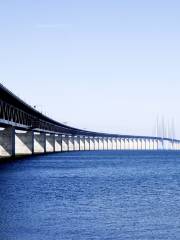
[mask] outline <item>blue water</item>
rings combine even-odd
[[[0,240],[117,240],[137,240],[180,239],[180,152],[171,153],[163,152],[132,152],[108,151],[106,152],[76,152],[55,154],[44,156],[31,157],[10,163],[0,165]]]

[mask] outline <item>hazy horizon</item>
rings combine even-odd
[[[179,93],[180,85],[180,74],[179,70],[180,54],[179,40],[180,36],[179,16],[180,2],[176,1],[154,1],[149,2],[139,1],[132,1],[121,2],[117,0],[111,1],[93,1],[89,2],[79,1],[25,1],[15,1],[0,2],[0,50],[1,54],[0,61],[0,82],[32,106],[36,105],[38,110],[57,120],[72,126],[97,131],[127,134],[146,135],[155,134],[156,117],[163,118],[170,123],[174,119],[176,127],[176,137],[180,136],[180,114],[177,108],[180,97]]]

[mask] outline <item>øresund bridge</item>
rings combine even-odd
[[[65,125],[54,120],[41,113],[20,99],[1,84],[0,85],[0,158],[13,158],[20,155],[26,155],[55,152],[74,151],[107,150],[180,150],[180,140],[171,138],[148,136],[121,135],[117,134],[111,134],[95,132],[79,129]]]

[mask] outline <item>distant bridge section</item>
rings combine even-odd
[[[164,138],[149,136],[141,136],[125,135],[101,133],[83,130],[62,124],[44,115],[23,101],[2,85],[0,83],[0,158],[9,157],[14,157],[17,155],[23,155],[43,153],[51,152],[72,151],[109,150],[180,150],[180,141],[176,139]]]

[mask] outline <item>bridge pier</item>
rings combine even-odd
[[[177,150],[177,142],[175,140],[173,144],[174,150]]]
[[[74,136],[70,135],[68,137],[68,147],[69,145],[68,150],[69,151],[74,151]]]
[[[34,135],[33,131],[24,131],[16,130],[15,133],[15,155],[26,155],[33,154],[34,152]]]
[[[157,146],[157,150],[161,149],[160,148],[160,142],[157,138],[156,142]]]
[[[177,142],[174,143],[175,149],[176,150],[178,150],[178,146]]]
[[[69,136],[67,135],[62,135],[62,151],[69,151]]]
[[[177,142],[173,141],[173,149],[176,150],[176,143]]]
[[[173,141],[171,140],[170,139],[168,144],[169,146],[169,150],[173,150]]]
[[[116,139],[114,138],[112,138],[112,150],[116,150]]]
[[[62,136],[60,135],[55,135],[55,152],[58,152],[62,151]]]
[[[138,139],[138,149],[141,150],[142,150],[142,139]]]
[[[107,140],[107,150],[112,150],[112,138],[108,137]]]
[[[121,149],[120,138],[117,138],[117,150],[120,150]]]
[[[88,151],[90,150],[90,138],[89,137],[85,137],[84,139],[85,143],[85,150]]]
[[[95,150],[95,148],[94,137],[90,137],[89,139],[90,145],[90,149],[91,151]]]
[[[34,153],[45,153],[46,151],[46,138],[45,133],[34,132]]]
[[[140,150],[141,150],[141,142],[139,138],[137,138],[137,149]]]
[[[104,138],[100,137],[98,138],[99,146],[99,150],[104,150],[103,139]]]
[[[127,143],[127,139],[126,142],[126,149],[133,150],[134,146],[134,143],[132,138],[130,138]]]
[[[152,150],[156,150],[155,145],[155,141],[156,140],[152,139]]]
[[[80,137],[78,136],[74,136],[74,150],[76,151],[80,151]]]
[[[132,150],[136,150],[136,139],[134,137],[132,140],[133,145],[132,143]],[[129,146],[129,148],[130,148],[130,147]]]
[[[107,137],[103,137],[103,148],[104,150],[108,150],[108,141]]]
[[[124,141],[124,150],[129,150],[130,148],[130,139],[127,139],[127,137]]]
[[[169,150],[169,144],[167,140],[164,140],[164,148],[165,150]]]
[[[99,150],[99,139],[96,137],[94,137],[94,150]]]
[[[150,150],[150,140],[148,139],[146,139],[146,150]]]
[[[139,150],[138,141],[138,139],[135,139],[135,150]]]
[[[150,142],[150,148],[151,150],[155,150],[154,139],[151,139]]]
[[[84,151],[85,149],[85,140],[83,136],[80,136],[79,140],[80,138],[80,151]]]
[[[158,150],[159,150],[159,144],[157,139],[153,141],[155,141],[155,149]]]
[[[134,150],[134,139],[132,138],[128,139],[126,141],[126,150]]]
[[[145,150],[145,142],[143,138],[141,140],[141,150]]]
[[[122,137],[120,140],[120,149],[123,150],[124,150],[124,139]]]
[[[8,128],[4,128],[0,129],[0,158],[7,157],[11,157],[15,156],[15,129],[12,127],[6,127]]]
[[[55,134],[51,134],[47,133],[46,135],[45,133],[46,141],[46,145],[45,143],[46,149],[44,150],[48,153],[49,152],[54,152],[55,150]]]
[[[169,145],[170,145],[170,149],[173,150],[173,140],[170,140]]]

